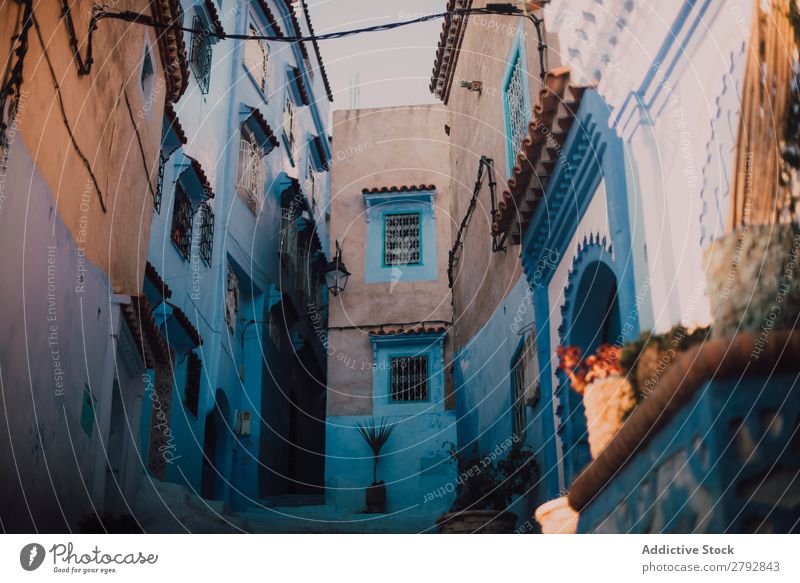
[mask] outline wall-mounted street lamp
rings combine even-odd
[[[326,284],[330,292],[335,296],[337,296],[344,291],[349,277],[351,274],[346,268],[341,257],[341,248],[338,239],[335,243],[336,247],[336,253],[332,260],[327,264],[325,272]]]

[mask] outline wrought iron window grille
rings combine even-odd
[[[428,356],[413,356],[391,357],[390,362],[390,395],[392,401],[399,402],[427,401],[428,397]]]
[[[188,194],[180,182],[177,182],[175,188],[175,199],[173,211],[171,234],[171,238],[181,254],[184,260],[188,260],[190,255],[191,245],[193,210],[191,201]]]
[[[207,94],[209,89],[212,58],[211,30],[207,30],[201,18],[196,15],[193,19],[192,27],[195,32],[192,33],[191,44],[191,66],[202,93]]]
[[[213,244],[215,217],[212,209],[208,203],[205,202],[200,205],[201,218],[199,249],[200,257],[207,266],[211,267],[213,251]]]
[[[421,226],[419,213],[405,213],[403,214],[388,214],[384,216],[384,265],[391,266],[418,265],[421,260]]]

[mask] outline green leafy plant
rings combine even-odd
[[[631,383],[636,393],[637,401],[641,401],[650,389],[649,385],[655,383],[680,354],[695,345],[704,342],[710,335],[710,327],[699,327],[689,331],[685,326],[677,325],[664,334],[654,334],[648,331],[642,333],[638,339],[628,343],[623,346],[619,364],[624,374]]]
[[[496,454],[500,446],[488,454],[479,452],[477,446],[473,446],[466,450],[458,451],[454,444],[450,443],[449,453],[452,460],[457,463],[459,475],[457,483],[456,497],[451,508],[452,513],[467,510],[493,510],[501,512],[506,510],[514,497],[525,493],[532,485],[534,479],[538,474],[539,468],[533,456],[533,452],[518,439],[508,447],[508,452],[505,456]]]
[[[359,432],[373,452],[373,483],[377,485],[377,470],[380,457],[380,452],[389,439],[396,426],[396,423],[387,423],[386,418],[381,418],[379,425],[373,420],[366,422],[355,424]]]

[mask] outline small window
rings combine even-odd
[[[140,79],[141,87],[144,92],[146,97],[149,97],[152,89],[152,81],[154,73],[154,68],[149,46],[145,45],[145,50],[142,64],[141,77]]]
[[[416,265],[420,264],[420,213],[406,213],[404,214],[385,214],[384,219],[384,265],[389,266]]]
[[[516,436],[523,439],[527,424],[525,406],[536,406],[539,396],[539,378],[534,341],[532,335],[528,333],[512,364],[512,380],[513,392],[512,396],[513,402],[513,431]]]
[[[307,192],[311,202],[311,207],[312,215],[316,217],[318,214],[318,195],[317,174],[313,162],[309,160],[307,172]]]
[[[236,320],[240,308],[239,303],[240,299],[239,280],[229,264],[227,273],[227,277],[225,313],[225,319],[229,330],[231,334],[235,334],[236,330]]]
[[[85,384],[83,398],[80,423],[82,428],[86,434],[91,438],[95,421],[95,407],[96,401],[88,385]]]
[[[294,133],[295,117],[295,107],[289,96],[287,94],[284,111],[284,119],[283,128],[287,151],[289,153],[290,161],[293,167],[295,164],[295,137]]]
[[[526,73],[521,53],[517,51],[515,55],[512,68],[504,89],[504,93],[508,136],[509,159],[513,161],[522,144],[528,132],[528,124],[531,113],[527,110],[525,93],[527,85],[525,77]]]
[[[200,208],[201,214],[200,238],[199,247],[200,257],[209,268],[211,266],[213,250],[214,224],[215,218],[213,211],[208,203],[203,202]]]
[[[245,42],[245,65],[261,91],[266,93],[269,61],[269,44],[264,40],[252,40]],[[250,36],[263,36],[252,22],[248,26]]]
[[[199,405],[199,393],[201,376],[202,362],[199,356],[194,352],[190,352],[187,360],[186,377],[186,384],[184,394],[184,402],[186,407],[193,416],[197,417]]]
[[[239,176],[238,184],[240,193],[250,208],[254,213],[258,212],[260,206],[263,200],[265,181],[265,171],[263,162],[264,152],[257,143],[252,133],[243,127],[240,140],[239,161],[239,166],[238,170]]]
[[[195,16],[193,20],[192,27],[193,31],[191,39],[191,66],[203,94],[207,94],[209,89],[212,57],[211,31],[207,30],[199,16]]]
[[[405,356],[391,358],[390,369],[391,400],[395,402],[403,402],[424,401],[428,399],[428,356]]]
[[[177,182],[175,188],[175,198],[172,221],[171,238],[181,254],[184,260],[188,260],[191,248],[192,222],[193,212],[192,205],[188,194],[180,182]]]

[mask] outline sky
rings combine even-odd
[[[341,39],[326,40],[318,42],[334,94],[334,109],[351,109],[351,89],[358,74],[360,90],[358,107],[363,108],[436,102],[428,88],[442,25],[442,18],[386,31],[365,33]],[[319,34],[406,20],[433,13],[444,12],[447,0],[405,0],[398,2],[391,0],[309,0],[308,4],[315,33]]]

